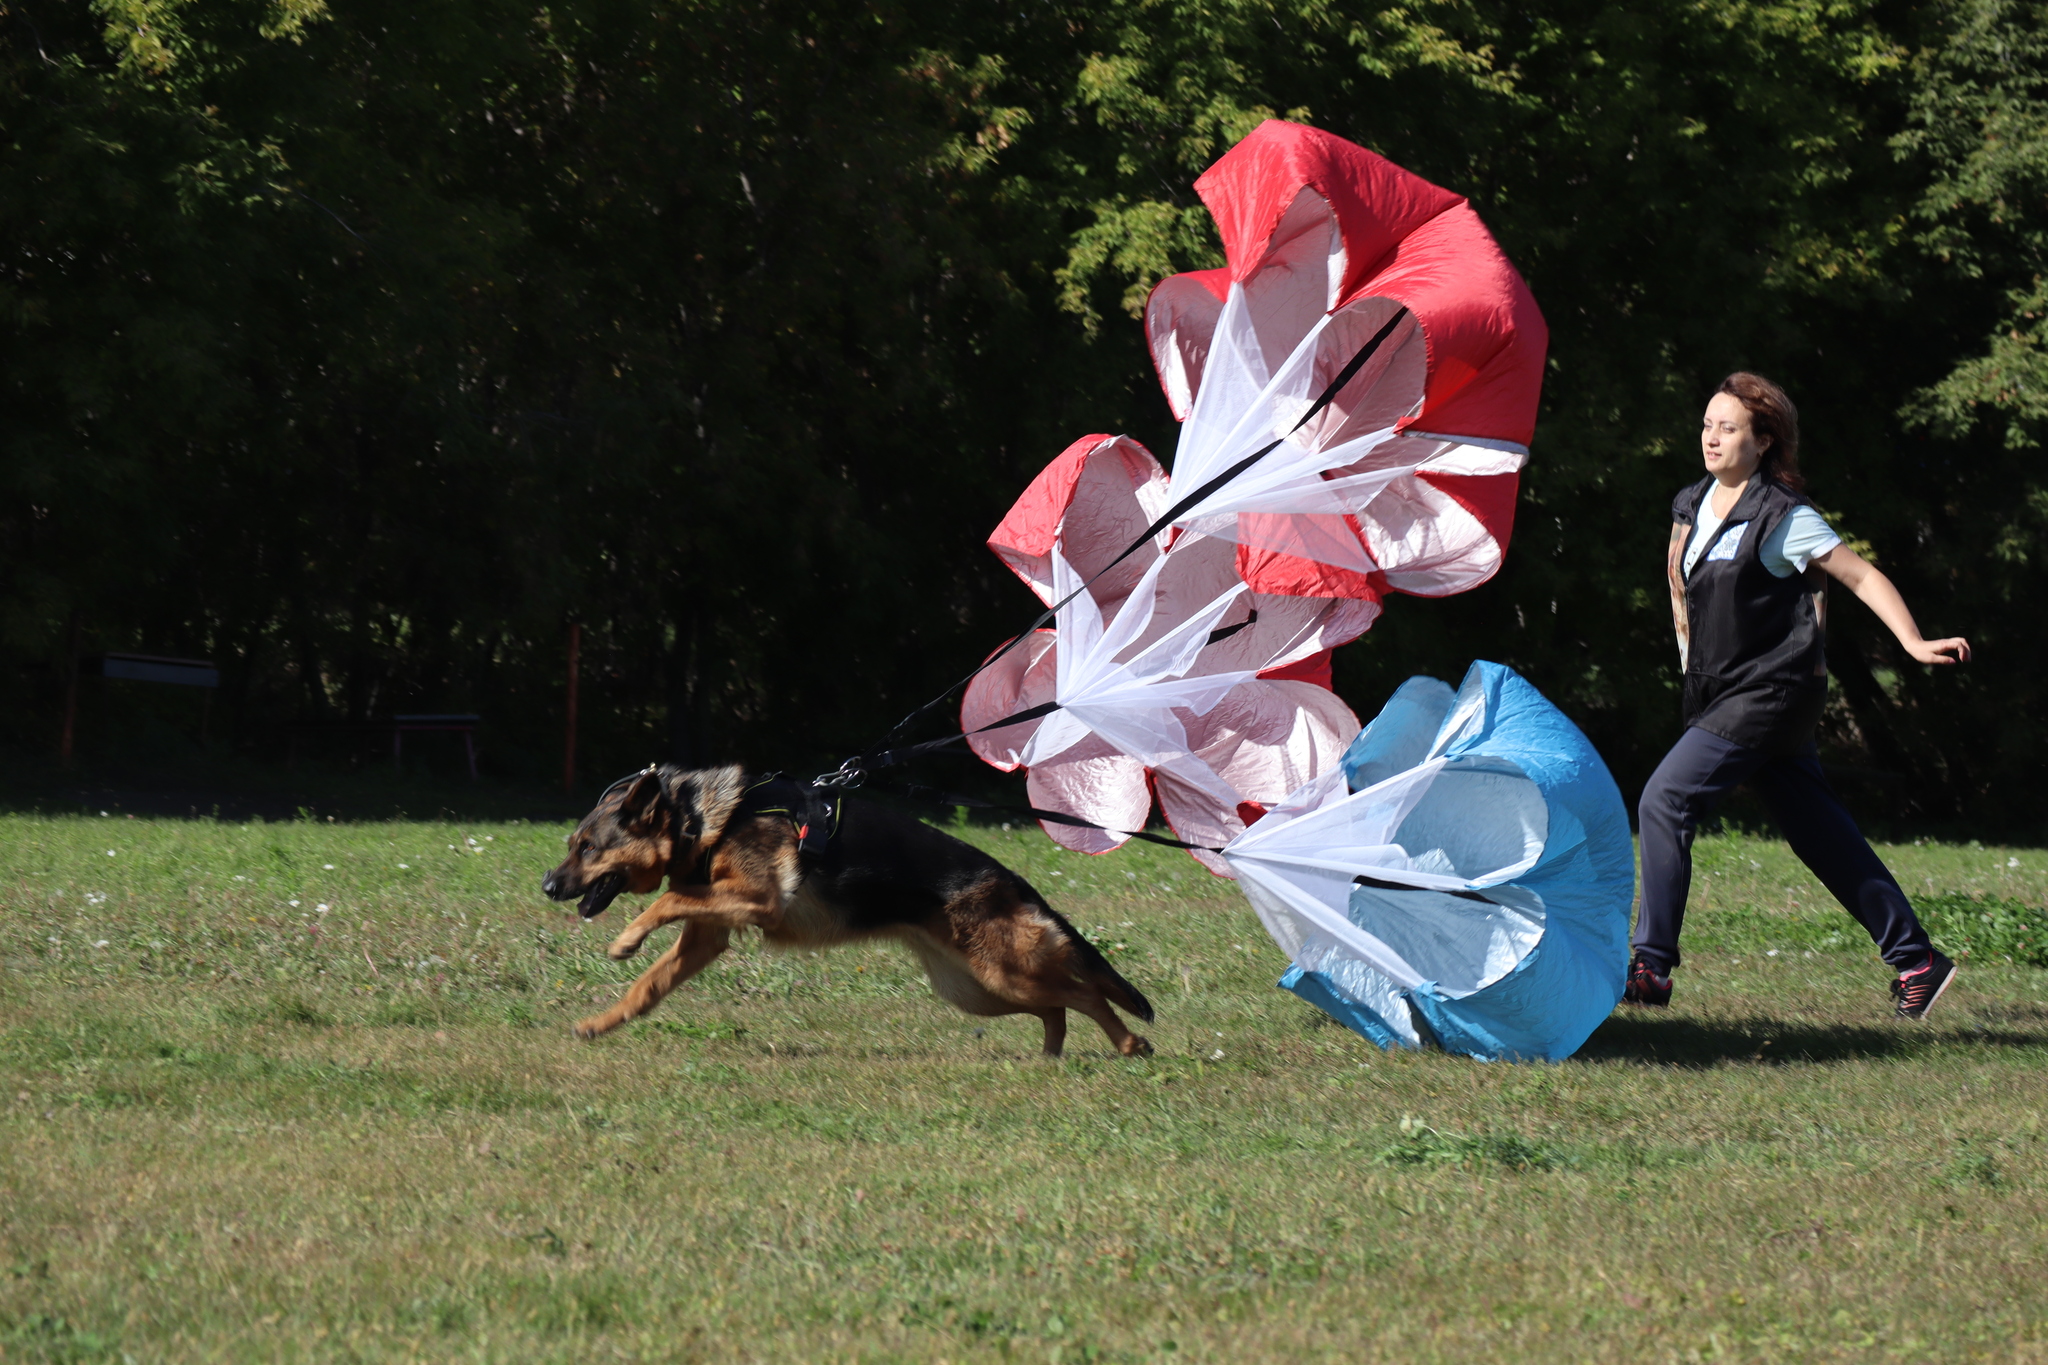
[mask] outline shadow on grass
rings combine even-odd
[[[1921,1056],[1945,1044],[2048,1050],[2048,1027],[1989,1029],[1962,1016],[1931,1028],[1903,1024],[1893,1027],[1829,1026],[1759,1017],[1728,1022],[1708,1022],[1672,1015],[1632,1010],[1609,1017],[1575,1056],[1584,1060],[1611,1060],[1696,1069],[1732,1064],[1778,1065]]]

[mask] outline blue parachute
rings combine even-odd
[[[1266,927],[1295,963],[1279,983],[1383,1047],[1435,1045],[1482,1060],[1560,1059],[1571,1055],[1613,1009],[1623,990],[1635,862],[1624,804],[1602,760],[1581,732],[1528,682],[1506,666],[1482,661],[1471,666],[1459,691],[1425,676],[1407,681],[1351,745],[1341,766],[1294,793],[1231,843],[1224,855]]]

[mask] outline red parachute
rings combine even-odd
[[[1329,690],[1328,651],[1370,628],[1386,591],[1445,596],[1481,584],[1501,563],[1539,395],[1547,332],[1533,299],[1466,201],[1357,146],[1309,127],[1268,120],[1195,182],[1219,227],[1230,266],[1169,277],[1152,294],[1145,321],[1159,378],[1182,428],[1172,479],[1136,441],[1095,435],[1075,443],[1034,480],[989,541],[992,549],[1058,612],[1058,625],[995,657],[963,698],[963,730],[1056,702],[1050,715],[969,737],[978,755],[1006,771],[1025,766],[1034,803],[1108,828],[1045,827],[1061,844],[1106,853],[1148,818],[1153,795],[1182,839],[1220,846],[1338,760],[1359,722]],[[1226,876],[1221,858],[1196,853]]]
[[[1387,590],[1431,596],[1466,591],[1497,571],[1510,531],[1518,479],[1537,411],[1548,332],[1531,293],[1466,201],[1343,139],[1305,126],[1269,119],[1195,182],[1220,231],[1229,266],[1169,277],[1150,296],[1145,324],[1159,378],[1183,431],[1174,471],[1176,489],[1191,489],[1228,471],[1277,436],[1282,444],[1232,477],[1176,523],[1237,542],[1241,576],[1259,591],[1375,598]],[[1323,394],[1328,404],[1297,429],[1294,425]]]
[[[1062,602],[1083,582],[1089,588],[1060,607],[1057,630],[1042,630],[975,676],[963,700],[962,724],[977,755],[1004,771],[1027,766],[1031,803],[1089,820],[1106,829],[1046,824],[1048,835],[1075,851],[1105,853],[1126,841],[1121,831],[1143,828],[1155,794],[1171,826],[1187,841],[1220,847],[1264,813],[1265,807],[1334,764],[1359,727],[1355,715],[1328,690],[1330,650],[1366,631],[1380,610],[1374,601],[1273,595],[1249,591],[1236,574],[1234,546],[1208,537],[1181,538],[1167,554],[1164,534],[1113,564],[1167,506],[1168,479],[1149,451],[1128,438],[1096,435],[1077,441],[1033,481],[988,544],[1048,604]],[[1057,699],[1062,708],[1052,715],[976,734],[982,727]],[[1213,871],[1226,872],[1220,858],[1196,852]]]

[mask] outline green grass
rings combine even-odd
[[[2048,1358],[2047,976],[2028,949],[2048,892],[2048,852],[1944,845],[1883,849],[1953,952],[1971,935],[1963,977],[1928,1025],[1893,1022],[1869,944],[1778,843],[1706,838],[1674,1010],[1617,1016],[1568,1064],[1494,1067],[1435,1054],[1382,1054],[1271,984],[1285,966],[1234,889],[1170,851],[1138,847],[1098,860],[1057,853],[1037,831],[969,831],[1051,895],[1159,1006],[1155,1060],[1121,1061],[1079,1020],[1066,1063],[1038,1062],[1035,1021],[969,1019],[932,1000],[907,960],[883,949],[785,956],[738,949],[645,1022],[583,1045],[566,1028],[630,976],[601,953],[626,904],[587,930],[537,894],[563,829],[529,824],[252,824],[19,816],[0,826],[0,1360],[816,1360],[909,1361],[2036,1360]]]

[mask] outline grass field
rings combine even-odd
[[[630,975],[601,952],[627,903],[585,930],[536,892],[564,830],[536,824],[231,824],[113,817],[0,820],[0,1360],[1549,1361],[2048,1360],[2048,975],[2047,852],[1945,844],[1884,850],[1952,950],[1972,947],[1959,982],[1927,1025],[1893,1022],[1875,954],[1779,843],[1708,838],[1674,1009],[1616,1015],[1570,1063],[1489,1066],[1435,1054],[1383,1054],[1271,985],[1284,964],[1235,890],[1176,853],[1145,847],[1094,860],[1056,852],[1036,830],[966,832],[1034,879],[1159,1006],[1156,1059],[1125,1062],[1078,1020],[1064,1064],[1038,1062],[1034,1020],[971,1020],[931,999],[905,959],[883,950],[792,957],[738,949],[645,1022],[588,1045],[566,1028]]]

